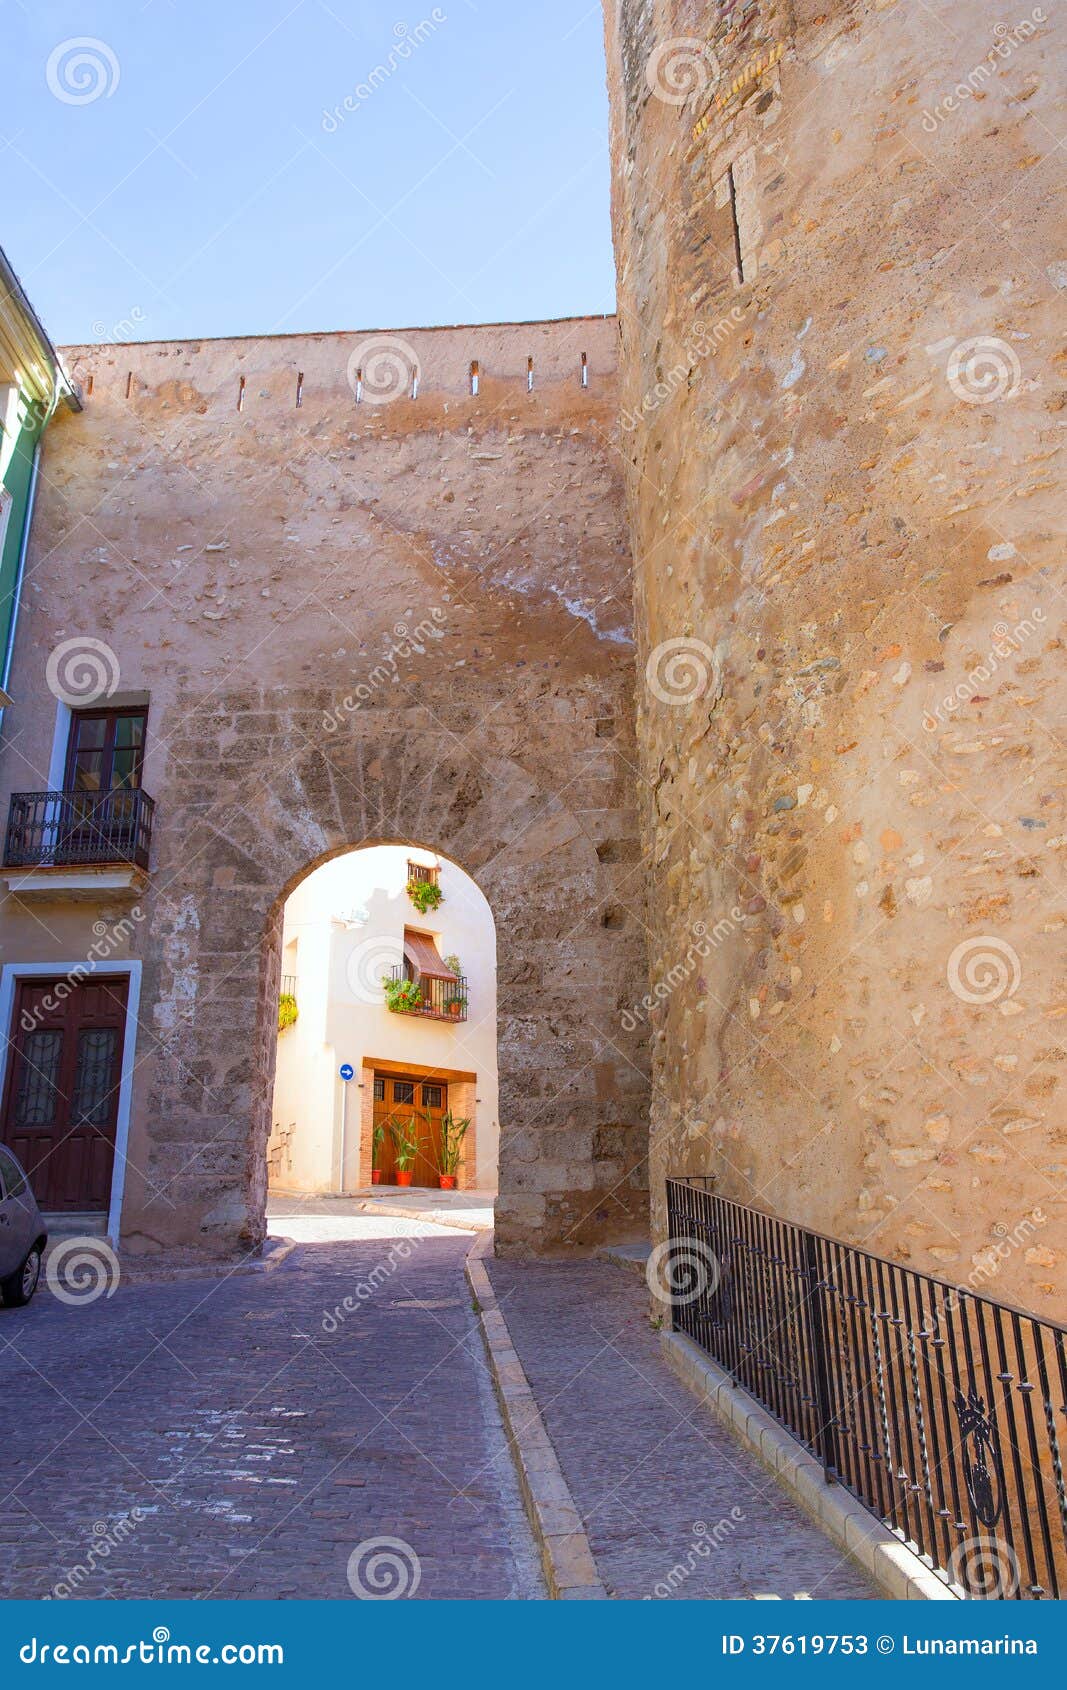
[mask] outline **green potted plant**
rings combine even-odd
[[[385,1139],[385,1126],[380,1123],[374,1126],[372,1136],[372,1165],[371,1176],[372,1184],[379,1184],[381,1180],[380,1155],[382,1145]]]
[[[463,980],[463,970],[461,962],[457,955],[451,954],[443,959],[446,967],[457,977],[455,981],[446,983],[446,995],[444,1001],[444,1006],[447,1013],[457,1018],[463,1014],[467,1006],[467,1000]]]
[[[389,1129],[394,1145],[397,1171],[396,1178],[398,1186],[406,1187],[411,1185],[413,1167],[423,1142],[417,1131],[414,1115],[405,1126],[395,1123],[391,1124]]]
[[[294,995],[290,993],[282,993],[279,998],[278,1019],[278,1033],[285,1031],[295,1023],[298,1017],[298,1010],[297,1001]]]
[[[463,1142],[471,1124],[470,1118],[457,1118],[449,1108],[443,1115],[440,1147],[438,1160],[439,1170],[439,1187],[444,1190],[455,1189],[459,1164],[462,1156]]]
[[[415,1013],[422,1007],[422,995],[417,981],[405,978],[385,980],[384,987],[386,1008],[396,1013]]]
[[[407,883],[407,892],[419,913],[424,915],[432,910],[436,910],[443,901],[443,894],[439,885],[436,881],[412,878]]]

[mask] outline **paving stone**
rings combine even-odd
[[[643,1280],[609,1262],[527,1264],[490,1260],[485,1263],[518,1354],[586,1530],[600,1577],[612,1596],[627,1599],[827,1598],[870,1599],[879,1596],[861,1569],[784,1496],[776,1481],[711,1415],[665,1365],[647,1315],[648,1295]]]
[[[409,1545],[421,1567],[417,1598],[542,1598],[546,1593],[489,1380],[462,1270],[470,1238],[428,1227],[407,1262],[330,1335],[321,1321],[386,1256],[388,1240],[302,1243],[284,1265],[269,1275],[119,1287],[113,1296],[82,1307],[65,1307],[44,1288],[25,1310],[0,1310],[0,1398],[5,1406],[5,1437],[0,1443],[0,1585],[7,1597],[40,1598],[55,1590],[83,1597],[272,1597],[352,1600],[346,1573],[350,1552],[378,1537],[396,1537]]]

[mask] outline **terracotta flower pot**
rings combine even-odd
[[[443,1190],[453,1190],[456,1186],[456,1175],[439,1174],[439,1187]]]
[[[409,1187],[412,1182],[412,1170],[398,1170],[396,1174],[396,1182],[399,1187]]]
[[[373,1169],[371,1175],[372,1184],[376,1185],[381,1182],[381,1171],[378,1169]]]

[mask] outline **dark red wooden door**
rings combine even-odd
[[[72,984],[69,979],[21,980],[17,984],[0,1139],[11,1147],[27,1171],[39,1205],[43,1210],[77,1212],[106,1211],[110,1200],[128,984],[126,975]]]

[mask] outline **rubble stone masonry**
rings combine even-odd
[[[1054,335],[1067,281],[1061,186],[1064,9],[868,0],[606,0],[624,435],[636,581],[639,745],[652,955],[648,999],[633,1019],[653,1032],[652,1185],[656,1231],[663,1227],[663,1177],[670,1171],[714,1172],[722,1191],[1042,1313],[1066,1318],[1062,942],[1063,775],[1055,737],[1062,718],[1062,479],[1054,460],[1066,421],[1064,356]]]
[[[125,1248],[149,1252],[186,1246],[226,1253],[262,1237],[284,897],[314,865],[365,842],[414,841],[451,857],[479,881],[494,911],[498,934],[501,1129],[499,1236],[505,1252],[562,1249],[642,1229],[647,1205],[647,1034],[620,1031],[620,1014],[643,993],[647,967],[633,775],[631,585],[618,447],[614,320],[582,319],[564,323],[69,349],[65,355],[86,399],[82,415],[58,418],[48,437],[6,732],[4,790],[44,790],[57,715],[47,669],[57,649],[99,640],[113,654],[112,699],[149,699],[149,742],[143,784],[158,806],[144,918],[128,925],[112,954],[142,956],[144,973],[122,1235]],[[7,896],[2,923],[5,962],[71,960],[127,908],[117,900],[25,902]]]

